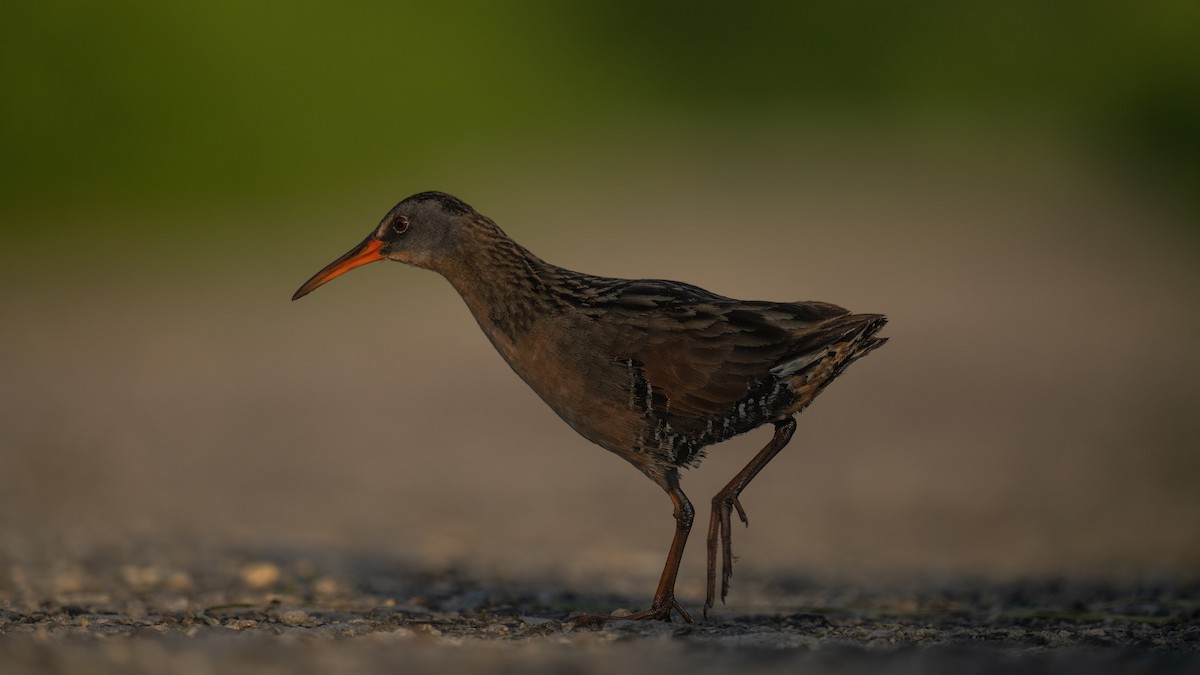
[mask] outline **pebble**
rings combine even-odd
[[[281,571],[278,565],[268,562],[260,561],[246,564],[240,569],[239,576],[243,584],[252,589],[263,589],[275,585],[281,579]]]
[[[296,626],[302,625],[308,621],[310,617],[304,610],[296,609],[291,609],[281,612],[278,616],[278,620],[282,623],[287,625]]]
[[[419,633],[431,636],[439,636],[443,635],[443,632],[429,624],[417,624],[412,628],[418,633]]]
[[[145,592],[162,588],[174,591],[183,591],[192,588],[192,578],[188,572],[181,570],[152,565],[141,566],[131,564],[121,565],[120,572],[122,579],[130,589],[136,592]]]
[[[313,582],[313,592],[317,595],[323,597],[331,597],[339,595],[343,592],[342,585],[334,578],[330,576],[321,576]]]
[[[1119,589],[1130,608],[1146,614],[1168,612],[1172,621],[1161,623],[1129,618],[1093,595],[1043,599],[1034,591],[1011,602],[998,593],[913,601],[869,595],[806,594],[777,612],[742,613],[731,610],[715,619],[693,624],[616,620],[571,631],[570,612],[584,606],[593,608],[639,601],[637,597],[617,601],[611,596],[575,595],[562,588],[510,587],[430,570],[428,577],[400,572],[379,573],[383,581],[366,583],[374,572],[342,563],[267,562],[265,553],[202,560],[183,570],[171,564],[184,556],[158,561],[140,554],[109,558],[101,563],[65,560],[37,565],[0,567],[0,663],[26,643],[42,640],[70,651],[88,638],[87,644],[152,651],[186,638],[197,639],[186,648],[219,655],[228,642],[263,644],[358,639],[401,642],[399,646],[438,649],[460,644],[529,644],[536,650],[565,644],[571,648],[640,642],[656,653],[707,645],[719,647],[711,653],[756,654],[772,649],[900,653],[916,645],[988,650],[982,653],[1043,655],[1056,649],[1143,653],[1200,654],[1200,627],[1195,626],[1197,590],[1187,585],[1174,590],[1180,600],[1138,600],[1139,588]],[[1081,604],[1107,616],[1101,621],[1067,621],[1031,613],[1040,609]],[[954,607],[954,612],[883,618],[863,607]],[[206,670],[182,668],[178,672],[219,672],[216,667]],[[622,608],[612,614],[626,618],[634,612]],[[80,672],[80,668],[61,667],[59,672]],[[133,635],[137,641],[108,639]]]

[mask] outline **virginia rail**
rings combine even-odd
[[[386,258],[442,273],[458,291],[488,338],[510,366],[555,412],[582,436],[627,460],[667,492],[674,506],[675,534],[651,607],[624,618],[670,620],[673,609],[689,622],[693,620],[674,597],[674,586],[695,510],[680,487],[679,470],[700,463],[705,447],[770,423],[776,428],[772,439],[713,499],[707,541],[707,592],[704,613],[714,605],[718,541],[722,551],[721,600],[727,596],[732,569],[731,510],[748,524],[739,496],[745,487],[793,436],[796,415],[850,364],[887,341],[875,336],[887,319],[877,314],[850,314],[846,309],[823,302],[784,303],[734,300],[687,284],[663,280],[626,280],[576,273],[545,262],[512,240],[492,221],[457,198],[440,192],[425,192],[409,197],[394,207],[365,240],[304,283],[293,296],[293,301],[353,268]],[[598,623],[611,617],[588,617]]]

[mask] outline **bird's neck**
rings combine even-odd
[[[505,235],[496,225],[489,221],[480,224],[473,236],[460,242],[453,260],[439,270],[459,293],[485,333],[506,357],[537,319],[554,309],[548,287],[554,268]]]

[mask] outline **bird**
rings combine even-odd
[[[715,604],[718,545],[721,565],[720,600],[725,603],[732,575],[731,513],[749,526],[740,497],[747,485],[789,442],[796,428],[796,415],[851,364],[888,341],[876,335],[888,320],[882,314],[855,314],[839,306],[819,301],[781,302],[736,300],[686,283],[656,279],[618,279],[575,272],[547,263],[509,237],[494,221],[448,193],[431,191],[411,195],[390,210],[366,239],[312,276],[292,295],[294,301],[350,270],[377,261],[392,260],[441,273],[461,296],[487,338],[516,374],[565,422],[586,439],[628,461],[667,493],[672,503],[675,529],[664,568],[649,608],[619,618],[671,621],[675,612],[687,623],[695,623],[674,593],[685,545],[694,521],[694,507],[681,488],[680,471],[699,465],[708,446],[771,423],[775,432],[766,446],[713,497],[707,537],[706,617]],[[602,623],[617,616],[585,614],[578,623]]]

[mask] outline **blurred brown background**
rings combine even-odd
[[[557,9],[534,3],[435,10],[377,6],[124,4],[4,8],[3,217],[0,307],[0,546],[32,541],[196,540],[232,546],[340,547],[517,574],[551,574],[616,590],[648,593],[661,568],[672,527],[669,500],[628,465],[578,437],[527,389],[492,350],[449,285],[434,275],[388,263],[361,269],[294,305],[287,298],[303,280],[363,237],[398,199],[427,188],[458,194],[547,261],[601,275],[681,279],[736,298],[819,299],[890,316],[890,345],[854,367],[801,418],[795,441],[748,490],[744,501],[753,526],[734,537],[741,575],[793,574],[837,577],[1192,576],[1200,564],[1198,295],[1196,178],[1200,176],[1200,61],[1196,10],[1168,3],[1051,8],[810,10],[676,5]],[[768,439],[762,430],[718,446],[683,485],[705,519],[710,496]],[[696,529],[680,589],[686,597],[702,594],[702,528]]]

